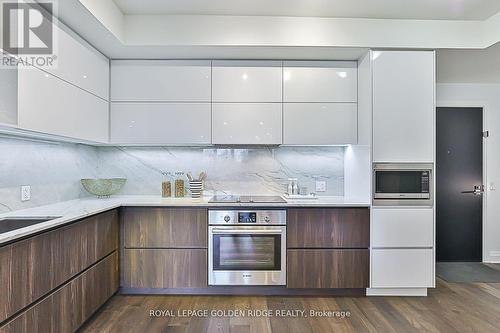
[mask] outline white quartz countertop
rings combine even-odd
[[[0,221],[5,218],[42,217],[58,217],[51,220],[0,234],[0,244],[6,243],[33,234],[93,215],[112,209],[124,206],[175,207],[272,207],[278,208],[301,207],[369,207],[370,203],[354,199],[348,199],[344,197],[318,197],[317,199],[293,200],[289,200],[285,203],[208,203],[209,198],[194,199],[188,198],[163,198],[159,196],[113,196],[115,197],[104,199],[90,198],[85,198],[68,201],[0,214]]]

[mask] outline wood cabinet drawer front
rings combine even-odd
[[[124,249],[123,282],[123,286],[127,288],[200,288],[207,287],[207,250],[203,249]]]
[[[421,209],[373,209],[372,247],[433,247],[434,224],[433,226],[434,216],[433,209]]]
[[[124,233],[124,246],[133,248],[154,247],[191,248],[195,247],[203,248],[207,248],[207,210],[195,208],[142,208],[131,207],[123,209]]]
[[[433,269],[434,261],[432,249],[376,249],[372,251],[372,287],[377,288],[408,288],[433,287]]]
[[[0,302],[0,321],[3,321],[24,307],[27,306],[118,248],[118,213],[116,209],[83,220],[74,224],[29,238],[0,248]]]
[[[287,214],[287,244],[288,248],[369,248],[369,208],[299,208],[297,209],[289,209]]]
[[[42,332],[54,333],[65,332],[74,332],[103,304],[116,292],[119,286],[118,263],[118,255],[116,251],[115,252],[88,270],[29,308],[10,321],[0,328],[1,333],[13,332],[17,333]]]
[[[369,281],[369,250],[359,249],[309,249],[305,250],[297,249],[287,251],[288,258],[287,279],[287,288],[364,288],[368,287]]]

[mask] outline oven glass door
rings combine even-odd
[[[428,171],[424,171],[420,170],[416,171],[406,170],[377,170],[375,174],[375,193],[378,194],[412,194],[429,193],[428,180],[426,183],[425,179],[428,179],[429,175]]]
[[[215,271],[221,270],[226,271],[281,271],[281,249],[282,235],[279,231],[253,232],[250,230],[234,230],[232,233],[229,229],[219,233],[214,231],[212,235],[213,257],[213,265],[212,269]]]

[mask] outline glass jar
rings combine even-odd
[[[175,187],[175,197],[180,198],[184,197],[185,195],[185,187],[184,172],[176,172]]]
[[[164,177],[164,178],[162,182],[162,197],[166,198],[172,196],[172,174],[169,172],[164,172],[162,173]]]

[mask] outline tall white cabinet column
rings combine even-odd
[[[372,51],[373,69],[373,162],[434,162],[434,157],[435,71],[435,53],[431,51]]]
[[[372,163],[429,163],[435,166],[435,51],[371,51],[372,78],[372,116],[373,122],[372,145]],[[427,294],[427,288],[435,287],[435,209],[433,205],[428,207],[402,206],[373,206],[371,212],[371,254],[370,287],[367,291],[368,295],[377,295],[422,296]]]

